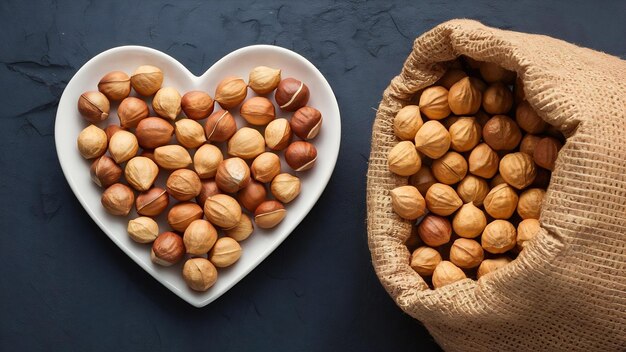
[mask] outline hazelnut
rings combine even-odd
[[[275,99],[280,108],[287,111],[295,111],[306,105],[309,99],[309,88],[302,82],[293,78],[286,78],[279,83],[276,89]]]
[[[167,220],[170,227],[176,231],[183,233],[192,221],[202,218],[203,213],[202,209],[198,204],[190,202],[180,202],[182,203],[175,204],[169,211],[167,215]]]
[[[248,84],[250,88],[258,94],[266,94],[272,91],[277,87],[281,80],[281,70],[272,68],[265,66],[257,66],[251,70],[249,76],[249,80]]]
[[[137,197],[135,203],[136,210],[139,215],[148,216],[158,216],[166,209],[169,204],[169,196],[166,190],[158,187],[154,187],[149,190],[145,192],[140,193]]]
[[[141,95],[145,96],[149,96],[154,94],[160,89],[163,82],[163,72],[157,67],[149,65],[143,65],[138,67],[135,71],[131,76],[130,81],[133,88]]]
[[[512,261],[509,257],[499,257],[492,259],[485,259],[480,265],[477,271],[477,277],[478,279],[485,275],[495,271],[501,268],[506,265]]]
[[[440,122],[431,120],[424,123],[422,127],[418,131],[414,139],[417,150],[429,157],[433,159],[439,158],[447,152],[450,146],[451,142],[450,134]]]
[[[147,148],[151,149],[163,146],[169,143],[174,132],[174,127],[166,120],[156,117],[149,117],[140,121],[136,127],[135,134],[139,144],[143,148]]]
[[[468,158],[469,172],[477,176],[485,178],[492,178],[497,172],[499,167],[500,159],[497,153],[486,143],[481,143],[472,150]]]
[[[223,237],[218,239],[213,248],[210,252],[208,258],[214,266],[221,268],[227,267],[235,263],[241,257],[242,251],[241,247],[237,241],[229,237]]]
[[[134,192],[127,186],[120,183],[115,183],[106,189],[102,194],[101,203],[107,212],[113,215],[127,216],[132,208],[134,201]]]
[[[186,249],[186,253],[193,255],[202,255],[207,253],[213,246],[217,240],[217,231],[207,220],[199,219],[191,222],[184,232],[183,241]]]
[[[232,115],[227,110],[218,110],[209,116],[205,125],[205,132],[207,140],[213,142],[224,142],[231,138],[237,131],[237,127],[236,122]]]
[[[491,189],[485,198],[483,204],[486,212],[494,218],[499,219],[507,219],[511,217],[515,210],[518,201],[518,197],[514,189],[505,183],[504,184],[500,184]]]
[[[125,130],[123,128],[118,125],[114,124],[110,124],[105,128],[105,132],[107,136],[107,142],[109,142],[112,135],[121,130]]]
[[[250,169],[244,160],[235,156],[234,158],[225,159],[219,164],[215,178],[216,183],[220,190],[229,193],[234,193],[245,187],[250,181]]]
[[[211,144],[203,144],[195,153],[193,159],[193,165],[195,170],[199,177],[203,179],[215,177],[219,165],[223,160],[223,154],[219,148]]]
[[[426,211],[426,207],[424,199],[417,189],[412,186],[401,186],[390,191],[392,206],[393,209],[401,218],[409,220],[414,220],[424,215]]]
[[[265,183],[271,182],[274,177],[280,173],[281,169],[280,158],[276,154],[269,152],[264,152],[255,158],[251,165],[250,170],[254,179],[260,182]]]
[[[443,216],[448,216],[455,212],[463,203],[453,188],[447,185],[440,183],[436,183],[431,186],[426,193],[425,200],[428,209],[435,214]]]
[[[132,219],[128,222],[127,231],[132,240],[139,243],[151,243],[158,237],[159,231],[158,224],[152,218],[146,217],[137,217],[139,218]]]
[[[90,168],[91,177],[94,183],[101,187],[107,187],[113,184],[118,182],[122,174],[122,170],[112,159],[104,155],[96,159],[95,159]]]
[[[522,219],[527,219],[531,218],[535,219],[539,219],[542,204],[545,194],[545,190],[538,188],[533,188],[525,191],[519,196],[519,200],[517,206],[517,212]]]
[[[410,265],[412,269],[416,271],[419,275],[424,276],[428,276],[432,275],[436,267],[442,260],[440,253],[436,250],[429,247],[423,246],[418,248],[412,253],[410,261]]]
[[[242,215],[242,211],[240,206],[234,198],[224,194],[217,194],[206,199],[204,207],[205,216],[211,223],[224,229],[229,229],[235,227],[239,222]]]
[[[201,189],[199,194],[196,198],[196,202],[202,207],[204,207],[205,202],[207,198],[212,196],[216,194],[220,194],[221,192],[218,187],[216,182],[213,179],[201,180]]]
[[[192,160],[190,155],[188,151],[183,147],[179,145],[167,145],[156,148],[154,151],[154,155],[155,161],[160,167],[168,170],[172,170],[186,168],[192,164]]]
[[[274,177],[271,183],[270,189],[272,193],[276,199],[283,203],[289,203],[294,199],[300,194],[301,184],[300,179],[297,177],[287,173],[283,173]]]
[[[450,241],[452,230],[450,222],[446,218],[431,214],[427,214],[417,226],[417,232],[422,241],[428,246],[437,247],[447,243]]]
[[[148,117],[149,115],[149,110],[147,104],[142,100],[135,97],[126,97],[120,104],[118,108],[117,112],[120,122],[121,127],[126,128],[136,128],[140,121]]]
[[[292,135],[291,130],[290,123],[286,119],[280,118],[272,121],[267,125],[264,132],[266,146],[271,149],[276,151],[285,149],[290,144]]]
[[[175,120],[181,111],[181,102],[182,98],[179,92],[175,88],[171,87],[165,87],[158,90],[155,95],[152,101],[153,110],[160,116],[171,120]]]
[[[481,243],[483,248],[490,253],[495,254],[503,253],[515,247],[516,243],[516,229],[511,223],[505,220],[494,220],[486,226],[481,238]]]
[[[540,117],[530,105],[527,101],[522,101],[517,107],[515,114],[516,121],[520,128],[529,133],[535,134],[542,133],[545,129],[547,127],[547,123]]]
[[[245,214],[242,214],[241,218],[238,224],[234,227],[230,229],[224,231],[225,235],[232,238],[237,241],[240,242],[248,238],[252,233],[254,229],[252,222],[249,216]]]
[[[438,183],[431,171],[430,167],[426,166],[427,165],[422,165],[420,169],[414,174],[410,176],[408,180],[409,184],[417,188],[422,195],[425,195],[427,191],[433,184]]]
[[[534,238],[540,232],[541,228],[539,221],[536,219],[529,218],[529,219],[522,220],[519,224],[517,228],[517,233],[516,244],[519,251],[523,250],[527,244],[526,242]]]
[[[533,159],[535,163],[539,166],[548,170],[553,171],[558,154],[559,150],[561,149],[562,145],[556,138],[550,137],[545,137],[540,140],[536,145],[533,155]]]
[[[483,231],[487,224],[487,220],[484,212],[471,203],[465,203],[454,216],[452,223],[452,226],[455,233],[464,238],[474,238],[479,236]],[[463,268],[466,268],[453,260],[451,261]]]
[[[175,264],[181,260],[185,253],[184,243],[180,236],[172,232],[164,232],[157,237],[153,244],[151,252],[151,259],[153,263],[164,266],[170,266]]]
[[[450,261],[454,264],[461,268],[468,269],[477,267],[484,260],[484,252],[480,244],[476,240],[464,238],[460,238],[455,240],[450,250]]]
[[[460,182],[467,174],[468,166],[464,157],[456,152],[448,152],[440,158],[432,161],[431,170],[434,176],[439,182],[450,185]]]
[[[506,115],[495,115],[483,127],[482,135],[485,142],[493,149],[497,151],[506,151],[513,150],[519,143],[521,139],[521,133],[516,123]]]
[[[200,179],[194,171],[186,169],[178,169],[170,174],[166,182],[166,188],[169,194],[174,198],[181,201],[186,201],[196,197],[200,193],[201,187]]]
[[[450,89],[455,83],[468,76],[463,70],[459,69],[454,69],[452,68],[447,70],[443,76],[433,85],[438,86],[442,86],[447,89]]]
[[[238,200],[244,208],[253,213],[259,205],[266,200],[267,192],[265,187],[262,183],[252,180],[249,184],[238,192],[237,197]]]
[[[482,93],[484,93],[486,90],[488,86],[487,87],[487,83],[479,78],[475,77],[470,77],[470,80],[475,87]]]
[[[181,99],[181,106],[182,110],[187,117],[194,120],[200,120],[206,118],[213,112],[214,106],[214,102],[210,95],[204,92],[200,91],[191,91],[184,94]]]
[[[515,73],[507,70],[503,68],[499,65],[495,63],[486,62],[482,62],[479,69],[481,75],[485,81],[490,83],[497,82],[512,83],[515,79]]]
[[[480,109],[482,96],[481,92],[472,82],[469,77],[466,77],[461,79],[452,86],[449,91],[447,100],[451,111],[457,115],[473,115]]]
[[[206,136],[205,138],[204,128],[197,122],[191,119],[181,119],[175,123],[175,132],[177,141],[183,146],[187,148],[197,148],[206,142]]]
[[[145,157],[137,156],[129,160],[124,169],[125,177],[129,184],[135,189],[139,191],[147,191],[155,181],[159,172],[158,166],[151,160]]]
[[[451,146],[455,151],[464,152],[472,150],[480,141],[482,128],[473,117],[461,117],[449,127],[450,141]]]
[[[119,71],[113,71],[108,73],[102,77],[98,84],[98,90],[106,96],[110,100],[119,101],[129,96],[131,89],[130,78],[125,72]]]
[[[304,106],[296,111],[291,118],[290,125],[295,135],[304,140],[309,140],[315,138],[318,134],[321,128],[322,122],[322,116],[320,111],[312,107]]]
[[[388,166],[390,171],[401,176],[409,176],[417,172],[421,167],[421,159],[414,145],[411,141],[402,141],[391,149],[388,155]]]
[[[252,97],[244,102],[241,106],[240,111],[240,115],[249,123],[253,125],[266,125],[270,122],[275,119],[275,108],[272,102],[268,99],[264,97]]]
[[[130,132],[126,131],[117,131],[111,138],[108,148],[110,154],[115,161],[115,162],[119,164],[129,160],[137,154],[138,148],[138,143],[135,135]]]
[[[313,167],[317,158],[317,151],[313,144],[308,142],[300,141],[295,142],[291,143],[285,152],[285,159],[288,165],[295,171],[304,171],[309,169]]]
[[[421,113],[434,120],[440,120],[450,115],[451,111],[448,102],[448,96],[449,92],[446,88],[439,86],[432,86],[423,90],[419,100],[419,105]]]
[[[513,96],[511,91],[507,86],[500,82],[497,82],[492,84],[487,88],[483,94],[482,99],[482,107],[487,113],[496,115],[499,114],[503,114],[507,113],[511,109],[513,102]]]
[[[187,260],[183,266],[182,276],[189,287],[193,290],[201,292],[207,291],[211,287],[217,282],[218,273],[214,265],[208,260],[204,258],[192,258]]]
[[[228,154],[245,159],[252,159],[265,151],[265,142],[263,136],[255,129],[244,127],[236,132],[228,142]]]
[[[522,189],[532,184],[536,176],[536,169],[532,157],[525,153],[517,152],[515,153],[507,154],[501,159],[499,169],[500,174],[507,183],[518,189]]]
[[[110,110],[110,105],[109,101],[105,95],[97,91],[89,91],[82,94],[79,98],[77,106],[80,114],[90,123],[97,123],[108,118]]]
[[[543,138],[538,136],[530,134],[526,134],[522,139],[519,148],[520,152],[526,153],[532,157],[534,155],[534,151],[538,142]]]
[[[82,130],[79,134],[77,141],[77,146],[82,157],[86,159],[93,159],[101,156],[107,151],[107,136],[104,130],[94,125],[90,125]]]
[[[490,190],[489,186],[487,183],[487,181],[479,177],[472,175],[467,175],[457,186],[456,192],[464,203],[472,203],[478,207],[482,205],[485,198]]]
[[[260,204],[256,209],[254,213],[254,218],[255,222],[259,228],[267,229],[272,228],[276,226],[283,220],[286,215],[286,211],[284,207],[280,202],[273,200],[268,200]]]
[[[433,273],[432,278],[433,285],[436,289],[453,283],[462,280],[466,278],[465,273],[458,267],[452,263],[448,261],[443,261],[438,264]]]
[[[395,135],[402,140],[414,140],[416,134],[423,124],[423,121],[421,117],[419,105],[407,105],[398,111],[393,122],[393,127]]]
[[[223,79],[217,86],[215,94],[215,101],[217,101],[223,109],[230,109],[235,107],[243,102],[247,95],[247,86],[243,79],[231,76]]]

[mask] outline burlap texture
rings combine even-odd
[[[440,25],[418,38],[401,72],[385,91],[374,122],[367,184],[368,238],[374,268],[382,284],[401,309],[422,322],[441,346],[448,351],[626,351],[626,111],[626,63],[618,58],[548,37],[494,29],[471,20],[453,20]],[[392,210],[389,190],[407,183],[407,178],[397,176],[388,171],[387,154],[398,141],[394,136],[392,125],[394,115],[418,90],[434,83],[444,72],[447,66],[443,62],[455,59],[461,54],[478,60],[498,63],[517,73],[524,83],[526,98],[542,118],[561,129],[567,135],[567,141],[560,152],[543,207],[541,218],[542,232],[515,261],[500,270],[477,281],[467,279],[436,290],[430,290],[421,277],[409,267],[409,251],[403,244],[410,234],[411,222],[401,220]]]

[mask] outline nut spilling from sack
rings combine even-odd
[[[479,278],[504,266],[515,258],[538,232],[542,201],[564,137],[558,130],[541,119],[525,99],[522,83],[513,73],[495,64],[463,58],[451,62],[448,70],[435,84],[420,91],[413,100],[419,104],[404,106],[394,118],[393,129],[399,141],[388,153],[388,169],[397,175],[409,177],[408,185],[395,188],[390,193],[393,211],[402,218],[416,223],[406,244],[411,253],[410,266],[436,288],[470,277]]]

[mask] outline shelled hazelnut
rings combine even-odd
[[[135,204],[136,210],[139,215],[150,216],[158,216],[166,209],[169,204],[169,196],[166,190],[158,187],[154,187],[139,194],[136,199]]]
[[[435,269],[432,276],[432,280],[434,288],[439,288],[461,280],[465,279],[466,277],[465,273],[458,267],[449,261],[444,260],[439,263]]]
[[[393,126],[395,135],[402,140],[407,140],[411,141],[414,140],[416,134],[423,124],[423,121],[421,117],[419,105],[407,105],[398,111],[394,119]]]
[[[214,106],[214,102],[210,95],[205,92],[199,91],[191,91],[184,94],[181,99],[181,108],[185,115],[189,118],[195,120],[199,120],[203,119],[207,117],[213,112]]]
[[[302,82],[294,78],[288,78],[281,80],[276,89],[275,99],[280,108],[286,111],[295,111],[304,106],[308,103],[310,93],[308,87]]]
[[[130,78],[125,72],[119,71],[113,71],[108,73],[102,77],[98,84],[98,90],[106,96],[110,100],[116,101],[121,100],[127,97],[130,93],[131,89]]]
[[[96,91],[89,91],[84,93],[79,97],[78,104],[78,111],[89,123],[97,123],[108,118],[110,110],[110,103],[106,96],[100,92]]]
[[[230,109],[237,106],[243,102],[247,95],[247,84],[240,78],[231,76],[223,79],[217,86],[214,97],[223,109]]]
[[[191,258],[186,261],[183,267],[182,276],[189,287],[194,290],[202,292],[207,290],[214,285],[218,277],[218,273],[214,265],[208,260],[204,258]]]
[[[205,126],[205,134],[208,141],[213,142],[224,142],[230,139],[237,131],[237,127],[236,122],[232,115],[226,110],[218,110],[211,114],[207,119]]]
[[[171,228],[176,231],[183,233],[189,225],[193,220],[201,219],[203,215],[203,211],[201,207],[195,203],[191,202],[180,202],[182,203],[175,204],[169,211],[167,215],[167,221]]]
[[[136,69],[134,73],[131,75],[130,80],[132,87],[141,95],[146,96],[150,96],[156,93],[160,89],[163,82],[164,75],[162,71],[157,67],[150,65],[142,65]]]
[[[142,100],[138,98],[134,97],[126,97],[120,104],[118,108],[117,112],[120,122],[121,128],[136,128],[140,121],[141,121],[149,116],[149,112],[147,104]]]
[[[425,200],[416,188],[412,186],[402,186],[391,190],[392,208],[398,215],[404,219],[410,220],[414,220],[424,215],[426,210]]]
[[[180,236],[172,232],[164,232],[157,237],[153,243],[151,254],[151,260],[156,264],[164,266],[170,266],[175,264],[183,258],[185,251],[183,240]]]
[[[423,246],[418,248],[412,253],[410,261],[410,267],[414,270],[419,274],[423,276],[428,276],[432,275],[434,271],[437,266],[442,260],[440,253],[436,250],[430,247]]]

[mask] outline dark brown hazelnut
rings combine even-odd
[[[554,169],[554,165],[558,155],[558,153],[562,146],[560,142],[556,139],[552,137],[545,137],[538,142],[535,147],[533,157],[534,162],[539,166],[543,168],[547,169],[551,171]]]
[[[154,187],[149,190],[141,193],[137,197],[135,203],[136,210],[139,215],[148,216],[154,217],[159,215],[166,209],[169,204],[169,196],[166,190],[158,187]]]
[[[119,181],[122,173],[121,167],[116,164],[110,157],[104,155],[96,159],[95,159],[91,166],[90,171],[92,180],[100,187],[108,187],[115,183]]]
[[[109,142],[111,137],[117,132],[124,129],[122,128],[118,125],[114,124],[110,124],[105,128],[105,132],[107,136],[107,142]]]
[[[224,142],[230,139],[237,131],[237,127],[236,122],[232,115],[227,110],[218,110],[209,116],[205,125],[205,131],[206,137],[209,142]]]
[[[297,141],[292,143],[291,143],[285,152],[285,159],[287,163],[293,170],[298,171],[304,171],[312,168],[316,160],[317,156],[317,151],[315,147],[310,143],[302,141]]]
[[[173,206],[169,211],[167,217],[168,224],[176,231],[183,233],[190,223],[197,219],[201,219],[203,215],[203,210],[198,204],[191,202],[182,202]]]
[[[134,202],[134,194],[131,188],[121,183],[116,183],[107,188],[102,195],[101,202],[107,212],[113,215],[125,216],[129,214]]]
[[[196,198],[196,201],[203,209],[206,199],[214,195],[221,193],[214,179],[207,179],[201,181],[201,189],[199,194]]]
[[[252,179],[247,186],[240,190],[237,194],[237,199],[242,206],[249,211],[252,212],[263,202],[266,200],[267,194],[267,190],[263,184]]]
[[[294,111],[306,105],[309,99],[309,89],[304,83],[294,78],[286,78],[280,82],[276,90],[275,99],[280,108],[287,111]]]
[[[174,127],[167,120],[157,117],[149,117],[140,121],[137,126],[135,133],[138,142],[141,147],[152,149],[168,144],[170,141],[174,132]]]
[[[181,101],[181,106],[184,113],[188,118],[196,120],[200,120],[205,118],[209,116],[213,111],[214,107],[214,102],[210,95],[204,92],[200,91],[190,91],[183,95]]]
[[[493,149],[497,151],[506,151],[515,149],[520,142],[522,137],[521,132],[517,124],[510,118],[504,115],[494,115],[484,126],[482,136],[485,142]]]
[[[147,118],[149,115],[148,105],[142,100],[138,98],[134,97],[126,97],[120,104],[118,108],[117,112],[120,122],[121,127],[126,128],[132,128],[136,127],[141,120]]]
[[[322,116],[320,111],[312,107],[306,106],[297,110],[292,117],[290,123],[291,129],[295,135],[304,140],[314,139],[319,133],[322,123]]]

